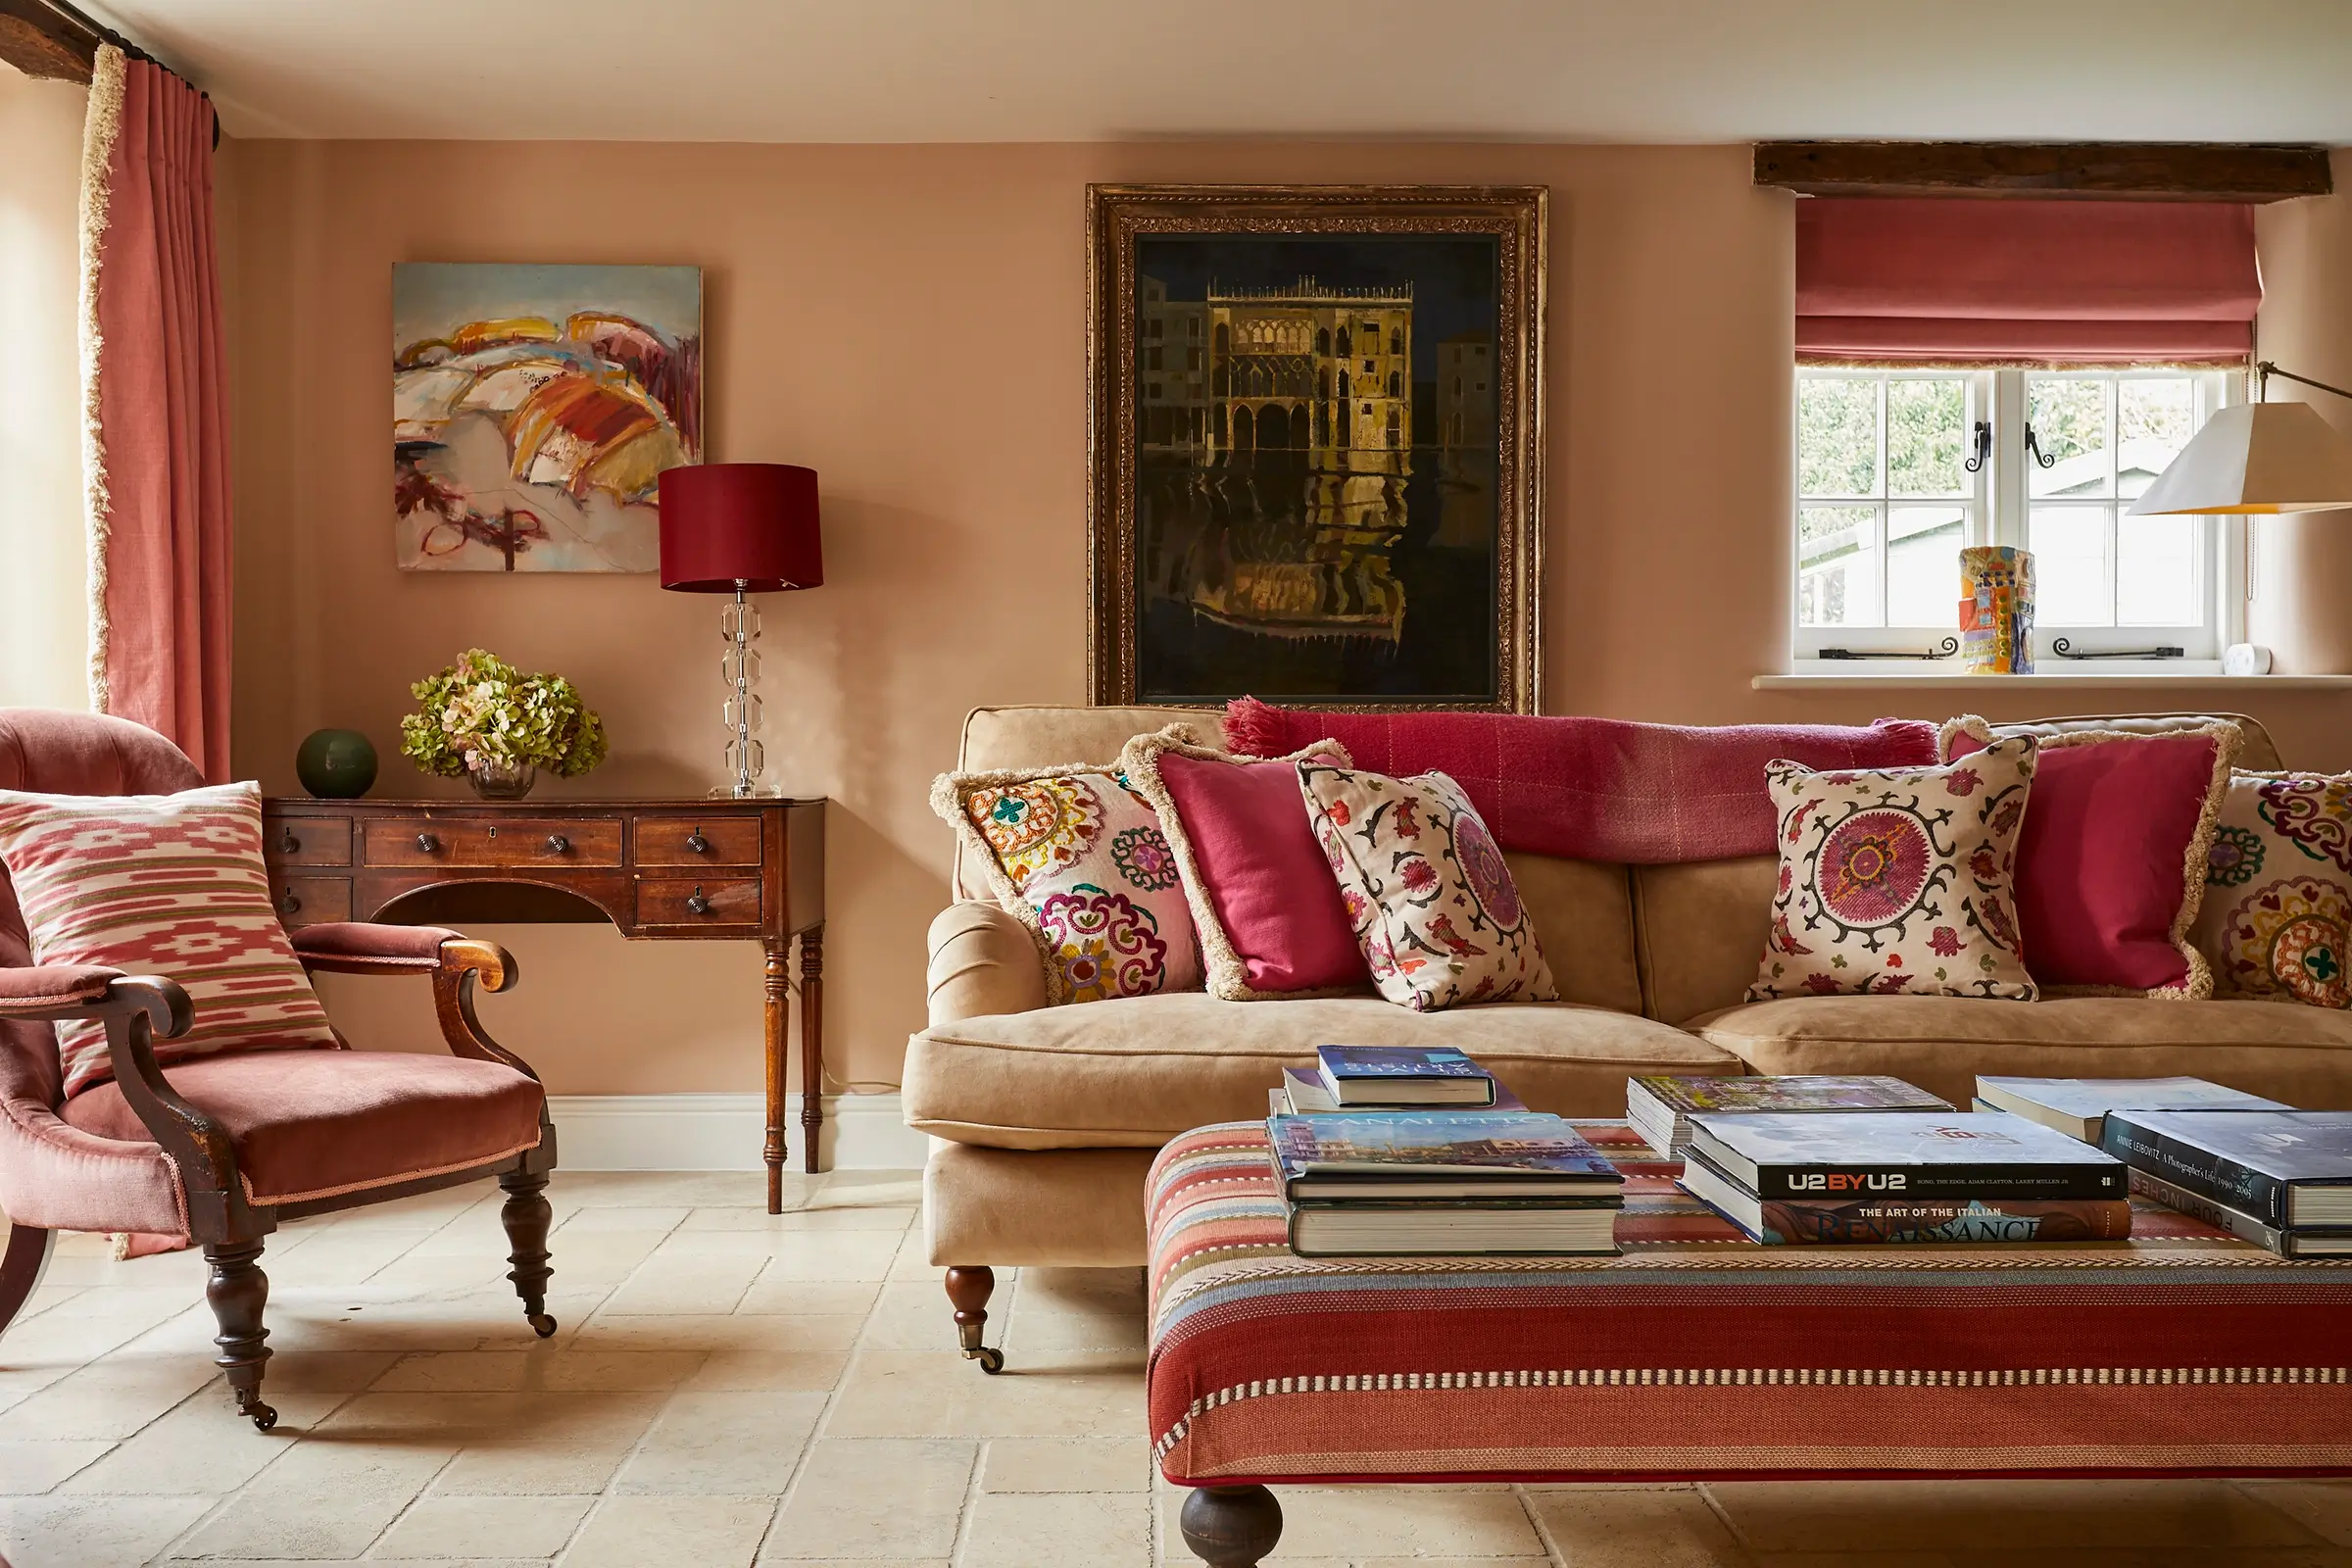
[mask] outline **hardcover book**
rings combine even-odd
[[[2296,1110],[2171,1111],[2116,1109],[2107,1116],[2101,1148],[2132,1166],[2278,1229],[2352,1225],[2352,1112]]]
[[[1619,1204],[1589,1199],[1559,1203],[1540,1200],[1433,1204],[1309,1201],[1288,1205],[1290,1248],[1300,1256],[1563,1255],[1615,1253],[1614,1226]]]
[[[1962,1199],[2120,1200],[2129,1190],[2121,1161],[2034,1122],[1998,1113],[1853,1112],[1839,1115],[1701,1113],[1693,1117],[1692,1151],[1762,1199]]]
[[[1763,1200],[1696,1157],[1687,1158],[1680,1185],[1756,1241],[1765,1245],[1825,1246],[2114,1241],[2129,1238],[2132,1211],[2128,1200],[2055,1200],[2007,1198]]]
[[[1880,1076],[1793,1075],[1720,1077],[1662,1075],[1628,1078],[1628,1120],[1659,1152],[1673,1154],[1690,1143],[1690,1115],[1696,1112],[1788,1113],[1874,1110],[1892,1111],[1950,1111],[1954,1106],[1898,1078]]]
[[[2265,1224],[2260,1218],[2205,1198],[2144,1170],[2133,1167],[2130,1176],[2131,1192],[2187,1216],[2196,1219],[2282,1256],[2352,1256],[2352,1228],[2332,1228],[2324,1230],[2286,1231]]]
[[[1495,1085],[1492,1075],[1462,1052],[1449,1048],[1419,1048],[1327,1045],[1317,1048],[1319,1075],[1336,1102],[1343,1106],[1400,1105],[1492,1106],[1495,1102]]]
[[[2138,1079],[2068,1079],[1979,1075],[1976,1098],[1989,1107],[2019,1115],[2092,1145],[2100,1144],[2106,1114],[2117,1109],[2286,1109],[2279,1102],[2192,1077]]]
[[[1314,1069],[1287,1068],[1283,1070],[1283,1087],[1271,1093],[1271,1111],[1275,1114],[1327,1114],[1358,1111],[1367,1107],[1341,1105]],[[1516,1095],[1497,1079],[1494,1083],[1494,1099],[1491,1108],[1497,1110],[1524,1111],[1527,1107]]]
[[[1622,1180],[1613,1166],[1561,1117],[1533,1113],[1397,1113],[1268,1117],[1268,1130],[1276,1166],[1290,1200],[1403,1198],[1431,1200],[1453,1196],[1561,1196],[1620,1193]]]

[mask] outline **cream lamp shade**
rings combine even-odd
[[[2334,429],[2310,404],[2262,402],[2218,410],[2126,514],[2132,515],[2292,513],[2352,507],[2352,441]]]

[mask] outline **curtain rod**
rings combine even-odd
[[[130,59],[147,63],[186,80],[184,76],[120,32],[100,23],[68,0],[38,0],[38,3],[72,25],[79,28],[95,39],[115,46]],[[218,150],[221,134],[219,115],[216,107],[212,134],[213,147]],[[209,92],[198,89],[201,97],[210,105]]]

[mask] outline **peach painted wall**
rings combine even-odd
[[[607,714],[616,745],[608,770],[551,794],[703,789],[718,777],[714,605],[636,577],[436,577],[393,570],[385,454],[389,267],[397,260],[686,262],[705,268],[711,456],[810,464],[823,475],[828,586],[767,602],[767,687],[777,775],[790,789],[832,797],[829,1053],[836,1076],[886,1086],[922,1015],[922,931],[943,900],[950,837],[923,803],[971,705],[1083,701],[1086,588],[1083,187],[1090,181],[1497,181],[1551,187],[1546,709],[1691,723],[1944,713],[1944,702],[1890,693],[1756,694],[1750,676],[1786,666],[1789,532],[1790,197],[1750,186],[1745,148],[1322,144],[808,147],[720,145],[252,142],[232,147],[239,463],[238,769],[287,790],[294,744],[318,724],[356,725],[389,751],[409,681],[472,642],[572,676]],[[526,983],[484,1008],[564,1093],[757,1087],[757,955],[748,947],[633,946],[599,928],[511,928]],[[2279,693],[2262,708],[2293,760],[2352,764],[2341,698]],[[346,982],[329,999],[355,1031],[424,1026],[422,1001]],[[428,789],[395,757],[379,793]],[[2052,700],[2024,693],[1988,710],[2012,717]],[[2194,696],[2152,689],[2140,707],[2194,706]]]

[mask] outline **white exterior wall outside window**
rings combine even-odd
[[[2123,514],[2213,411],[2236,396],[2238,378],[2227,372],[2153,368],[2096,371],[1984,370],[1927,368],[1893,370],[1800,368],[1795,397],[1795,655],[1801,662],[1923,652],[1957,634],[1958,550],[1965,543],[2024,546],[2035,557],[2037,663],[2049,668],[2060,638],[2074,654],[2176,647],[2183,654],[2163,663],[2175,672],[2212,664],[2241,619],[2235,525],[2209,517],[2133,518]]]

